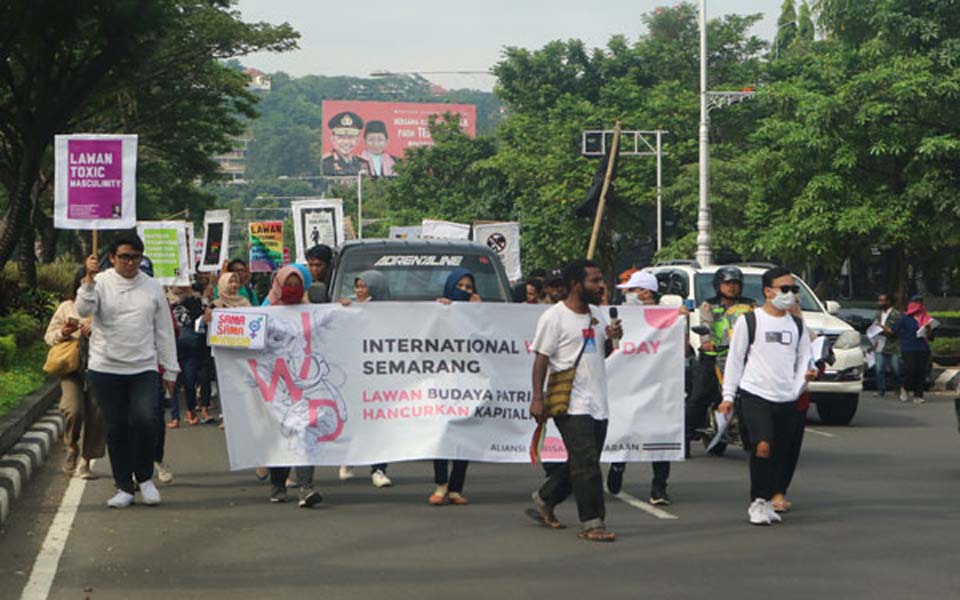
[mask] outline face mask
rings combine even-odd
[[[286,305],[289,304],[301,304],[304,291],[303,287],[300,285],[283,285],[281,288],[281,302]]]
[[[634,292],[626,292],[624,303],[630,305],[640,305],[643,303],[639,297],[638,293]]]
[[[457,301],[469,301],[471,297],[471,294],[465,291],[458,288],[454,288],[450,293],[450,300]]]
[[[796,301],[796,295],[792,292],[782,293],[784,292],[778,292],[776,296],[772,300],[773,306],[780,310],[788,310],[793,306]]]

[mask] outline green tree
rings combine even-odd
[[[30,242],[38,215],[48,207],[37,207],[52,175],[51,147],[55,133],[78,131],[139,133],[140,151],[138,196],[143,218],[179,205],[182,198],[199,198],[191,186],[194,179],[216,177],[216,166],[208,157],[229,147],[229,136],[243,131],[240,116],[253,117],[254,97],[245,91],[245,78],[219,61],[257,51],[294,48],[296,35],[288,25],[244,24],[225,0],[82,0],[70,3],[29,0],[13,0],[5,5],[0,31],[0,185],[5,189],[7,199],[0,228],[0,269],[5,264],[25,234]]]
[[[815,26],[812,17],[811,9],[806,0],[802,0],[799,9],[797,19],[797,36],[794,44],[802,44],[808,47],[815,41]]]
[[[784,0],[781,9],[781,13],[777,21],[777,30],[773,47],[773,51],[775,58],[782,58],[796,39],[798,33],[797,16],[794,0]]]

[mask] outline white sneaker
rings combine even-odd
[[[160,494],[152,479],[139,484],[143,502],[146,505],[151,506],[159,504],[161,500]]]
[[[156,474],[157,478],[161,483],[168,484],[172,482],[174,478],[174,475],[168,464],[161,462],[155,462],[154,466],[156,470]]]
[[[355,474],[352,468],[344,465],[339,467],[339,480],[344,481],[354,478]]]
[[[392,486],[392,481],[383,471],[378,469],[372,473],[371,477],[373,485],[378,488],[388,487]]]
[[[782,519],[781,515],[775,511],[772,503],[768,501],[765,501],[765,506],[769,519],[771,523],[781,523]]]
[[[909,402],[910,398],[909,394],[907,390],[903,388],[900,389],[900,394],[899,398],[901,402],[905,402],[903,403]]]
[[[107,506],[111,508],[126,508],[133,504],[134,500],[134,495],[118,489],[115,495],[106,502]]]
[[[922,397],[914,397],[913,399],[913,403],[916,404],[924,404],[926,400]]]
[[[771,525],[771,520],[768,510],[768,504],[766,500],[762,498],[756,498],[751,504],[748,510],[749,520],[751,524],[758,525]]]

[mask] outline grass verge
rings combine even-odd
[[[18,407],[23,397],[36,389],[46,380],[47,376],[42,369],[48,349],[47,345],[42,340],[38,340],[29,346],[18,351],[12,360],[9,368],[0,370],[0,416],[13,409]]]

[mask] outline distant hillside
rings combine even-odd
[[[261,100],[257,107],[261,117],[250,124],[254,139],[248,147],[247,175],[252,178],[318,175],[320,160],[320,132],[324,117],[320,109],[324,100],[365,100],[376,101],[465,103],[477,105],[477,135],[488,135],[493,133],[501,117],[501,103],[492,93],[474,90],[440,90],[424,78],[417,76],[393,76],[371,79],[347,77],[307,76],[294,79],[282,71],[270,75],[273,90],[260,93]]]

